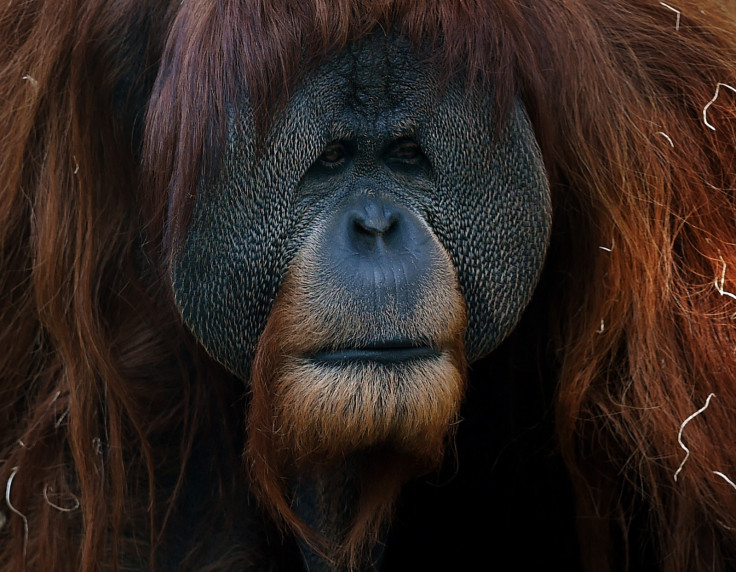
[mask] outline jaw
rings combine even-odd
[[[246,456],[250,464],[254,490],[276,519],[300,538],[300,547],[309,570],[378,570],[380,537],[390,519],[394,503],[404,482],[438,468],[456,422],[465,387],[465,361],[461,335],[455,346],[429,351],[410,351],[409,360],[402,349],[390,360],[391,348],[382,359],[355,359],[358,354],[363,358],[379,350],[363,348],[339,351],[330,355],[308,352],[283,354],[272,350],[284,347],[279,325],[276,320],[268,324],[254,361]],[[336,359],[347,354],[350,359]]]
[[[380,555],[380,537],[390,519],[394,503],[404,483],[439,466],[456,421],[465,386],[463,353],[446,350],[434,356],[388,364],[371,361],[352,361],[328,365],[302,357],[286,358],[268,380],[261,379],[254,369],[253,394],[249,416],[247,455],[255,488],[263,502],[282,523],[300,537],[300,546],[309,570],[376,570]]]
[[[449,350],[431,356],[400,362],[360,361],[332,364],[301,358],[286,359],[280,375],[270,383],[275,396],[272,413],[274,427],[284,447],[299,454],[292,460],[297,467],[338,462],[347,454],[374,449],[390,450],[399,455],[405,455],[433,467],[441,458],[449,428],[455,420],[464,389],[463,369]]]

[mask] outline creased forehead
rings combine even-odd
[[[312,98],[316,92],[321,93],[321,101],[325,114],[333,118],[333,129],[335,137],[349,138],[355,134],[356,129],[365,133],[380,133],[387,136],[398,137],[413,132],[418,124],[428,119],[439,92],[426,86],[438,86],[439,72],[412,49],[406,40],[381,33],[377,33],[353,44],[349,48],[326,60],[320,68],[306,78],[295,95],[296,101],[307,95],[307,90]]]

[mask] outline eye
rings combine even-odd
[[[319,158],[318,162],[325,167],[332,168],[342,165],[346,160],[348,154],[345,145],[341,142],[333,142],[328,144]]]
[[[388,150],[387,157],[390,161],[395,161],[411,165],[419,164],[425,160],[425,156],[421,148],[417,142],[409,139],[404,139],[397,142]]]

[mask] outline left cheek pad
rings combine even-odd
[[[241,119],[231,118],[227,144],[217,178],[201,184],[185,242],[173,258],[171,275],[174,298],[185,323],[205,349],[218,361],[242,379],[248,379],[251,360],[292,254],[286,238],[292,236],[296,216],[292,208],[294,192],[300,178],[320,152],[324,130],[320,119],[305,103],[321,94],[307,93],[292,100],[289,111],[274,125],[271,136],[257,155],[251,109],[245,104]]]
[[[440,101],[431,121],[424,126],[421,136],[427,149],[441,152],[430,157],[436,169],[440,211],[431,224],[453,259],[467,307],[466,353],[469,363],[479,359],[494,349],[512,330],[531,297],[541,272],[551,232],[551,202],[548,182],[539,149],[529,120],[520,103],[515,102],[504,124],[494,127],[494,104],[469,98],[463,87],[456,86]]]
[[[285,195],[270,201],[257,200],[248,184],[249,176],[242,174],[242,161],[252,161],[252,150],[248,145],[253,139],[240,134],[234,139],[232,134],[217,184],[200,188],[185,244],[175,256],[172,267],[172,284],[175,301],[187,326],[210,354],[237,375],[244,378],[248,376],[247,366],[255,350],[258,334],[263,328],[278,287],[279,277],[285,264],[281,238],[287,231],[288,204]]]

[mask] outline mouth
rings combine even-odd
[[[328,351],[321,351],[308,356],[312,362],[325,365],[339,365],[347,363],[368,362],[383,364],[395,364],[439,357],[440,351],[429,346],[402,340],[394,340],[385,342],[378,342],[359,347],[332,349]]]

